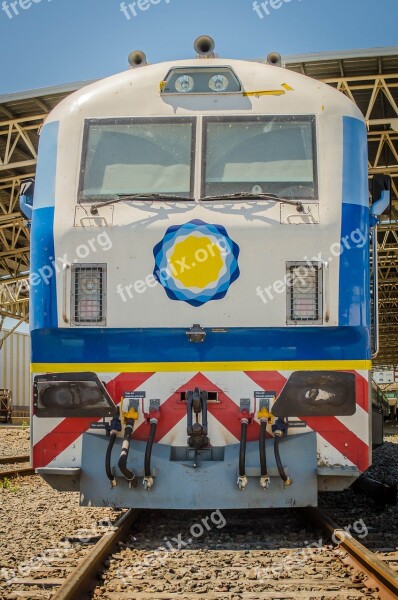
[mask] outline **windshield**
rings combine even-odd
[[[226,195],[234,193],[272,193],[284,198],[315,199],[317,195],[316,183],[315,118],[310,116],[283,116],[273,117],[252,116],[248,117],[209,117],[204,120],[204,178],[202,196]]]
[[[105,200],[118,195],[135,194],[170,194],[193,198],[195,131],[195,118],[159,118],[137,119],[93,119],[86,121],[85,128],[82,169],[80,183],[80,200]]]

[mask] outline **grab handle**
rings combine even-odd
[[[324,319],[327,324],[330,319],[330,286],[329,265],[329,261],[323,261],[324,273],[324,294],[325,310],[325,314]]]
[[[67,288],[68,280],[67,273],[70,266],[67,262],[66,264],[63,264],[63,301],[62,316],[63,320],[65,323],[69,323],[69,320],[67,314]]]
[[[377,231],[377,225],[372,228],[372,271],[373,313],[373,337],[372,358],[376,357],[379,351],[379,321],[378,298],[378,254]]]

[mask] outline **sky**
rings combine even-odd
[[[127,0],[122,7],[121,0],[0,0],[0,94],[22,91],[60,84],[102,78],[127,68],[127,56],[132,49],[143,49],[151,63],[194,57],[193,41],[200,34],[209,34],[216,40],[216,51],[223,58],[260,58],[275,50],[283,55],[325,51],[342,50],[398,45],[398,0],[258,0],[255,8],[252,0]]]

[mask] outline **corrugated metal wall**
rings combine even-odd
[[[7,388],[11,390],[12,394],[14,410],[29,410],[31,385],[30,382],[30,337],[28,334],[13,332],[4,342],[0,352],[0,388]],[[6,330],[2,329],[2,335],[6,333]]]

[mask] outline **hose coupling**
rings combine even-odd
[[[145,476],[143,480],[143,485],[145,490],[150,491],[152,488],[154,484],[154,481],[152,476]]]
[[[242,476],[239,476],[237,482],[237,483],[239,490],[243,490],[247,487],[248,481],[248,479],[246,475]]]
[[[267,474],[267,476],[262,476],[260,479],[260,486],[264,489],[268,489],[268,488],[270,484],[270,478]]]
[[[126,478],[126,481],[127,479],[129,489],[136,488],[137,486],[137,478],[135,475],[133,478],[129,479]]]
[[[109,436],[114,434],[115,435],[122,430],[122,425],[119,416],[114,416],[116,417],[113,417],[110,423],[106,423],[105,425],[106,435]]]
[[[274,424],[272,426],[272,432],[273,432],[275,436],[280,437],[287,435],[289,425],[286,419],[282,417],[278,417]]]
[[[270,422],[272,417],[271,413],[270,413],[266,407],[262,407],[259,411],[258,410],[257,417],[260,421],[261,422],[265,421],[266,422]]]

